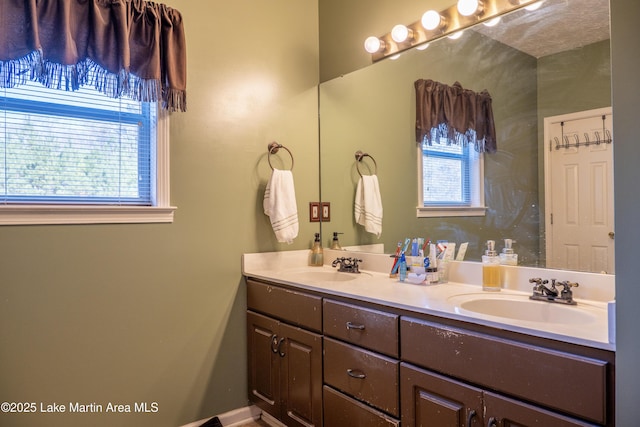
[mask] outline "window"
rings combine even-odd
[[[471,144],[462,145],[454,144],[447,144],[446,140],[441,140],[441,143],[429,145],[425,142],[418,147],[419,195],[419,201],[417,211],[417,217],[454,216],[479,216],[484,215],[483,167],[483,155],[477,152]]]
[[[112,99],[88,87],[72,92],[47,88],[38,83],[31,83],[0,91],[0,224],[47,223],[167,222],[173,221],[173,209],[168,206],[168,121],[158,109],[156,103],[143,103],[124,98]]]

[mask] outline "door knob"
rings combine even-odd
[[[610,239],[614,239],[615,234],[612,230],[612,232],[609,232],[608,235],[610,238]]]

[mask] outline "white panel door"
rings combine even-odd
[[[545,118],[545,151],[546,231],[547,267],[583,271],[614,273],[613,158],[611,135],[612,116],[610,108]]]

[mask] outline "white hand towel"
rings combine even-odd
[[[374,234],[379,238],[382,231],[382,225],[383,209],[378,180],[376,175],[364,175],[359,180],[357,186],[354,206],[355,222],[364,226],[366,231]]]
[[[283,170],[273,169],[271,176],[266,187],[263,204],[264,212],[269,218],[278,242],[291,244],[298,234],[299,229],[295,191],[292,172],[289,170]]]

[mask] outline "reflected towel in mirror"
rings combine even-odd
[[[272,227],[278,242],[291,244],[298,234],[299,228],[295,191],[292,172],[288,170],[273,169],[271,176],[266,186],[263,203],[264,213],[269,216]]]
[[[376,235],[379,239],[382,229],[383,207],[380,192],[378,179],[376,175],[363,175],[358,182],[356,192],[354,207],[355,221],[359,224],[364,226],[366,231]]]

